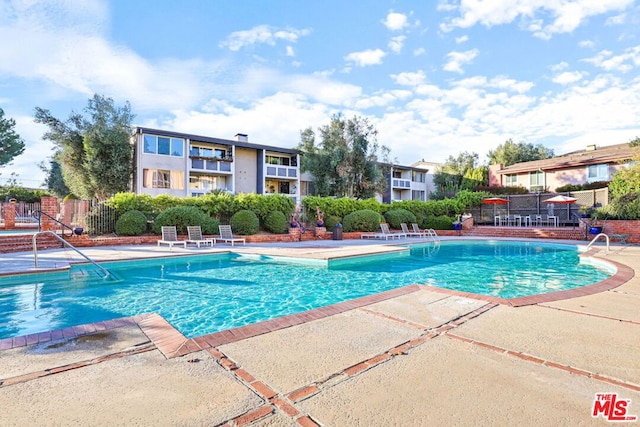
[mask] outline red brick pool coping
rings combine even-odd
[[[66,339],[121,327],[137,325],[154,344],[159,351],[167,358],[180,357],[197,351],[210,349],[226,344],[327,317],[414,292],[423,289],[445,294],[486,301],[491,303],[516,307],[556,301],[601,293],[615,288],[629,281],[634,275],[634,271],[631,267],[615,261],[595,258],[599,261],[616,266],[616,273],[610,277],[595,284],[558,292],[507,299],[440,288],[428,285],[414,284],[367,296],[330,305],[307,311],[197,337],[191,339],[187,338],[156,312],[98,322],[39,333],[0,339],[0,351],[62,339]],[[594,255],[598,250],[591,250],[580,255],[588,257]]]

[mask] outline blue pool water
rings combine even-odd
[[[226,254],[179,257],[139,261],[103,263],[117,280],[100,279],[90,265],[72,267],[71,271],[0,278],[0,338],[22,335],[143,313],[158,312],[188,338],[307,310],[416,283],[506,298],[559,291],[601,281],[614,273],[606,267],[581,263],[576,247],[538,243],[507,242],[444,242],[440,244],[413,245],[401,253],[335,260],[330,262],[249,255]]]

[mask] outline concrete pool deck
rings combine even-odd
[[[184,356],[167,358],[161,349],[152,316],[121,324],[115,322],[94,333],[0,350],[0,403],[3,425],[249,425],[265,426],[518,425],[608,425],[602,415],[592,418],[593,403],[597,393],[617,393],[618,399],[630,399],[627,416],[640,414],[640,247],[615,245],[608,254],[600,244],[593,255],[627,266],[636,274],[618,287],[597,294],[516,307],[414,285],[386,295],[371,298],[285,327],[209,347],[205,341]],[[398,242],[324,241],[277,244],[252,244],[232,248],[237,252],[317,258],[379,252]],[[203,250],[141,246],[84,249],[96,261],[230,250],[229,245]],[[33,253],[0,254],[0,272],[24,271],[33,267]],[[59,266],[70,261],[64,251],[42,251],[39,261]]]

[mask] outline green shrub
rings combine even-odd
[[[410,224],[416,222],[416,215],[410,211],[405,209],[392,209],[387,211],[384,215],[386,221],[392,229],[401,229],[401,223]]]
[[[115,208],[119,215],[131,210],[136,210],[141,212],[148,216],[149,216],[155,211],[154,201],[151,195],[145,194],[141,194],[137,195],[133,193],[128,193],[120,192],[112,196],[107,203],[111,207]]]
[[[509,186],[505,187],[499,186],[477,186],[474,190],[478,192],[485,192],[490,193],[497,196],[512,195],[525,194],[529,194],[529,191],[525,188],[521,186]]]
[[[344,216],[343,221],[343,229],[345,232],[360,231],[366,231],[366,232],[379,230],[380,224],[384,219],[378,212],[368,209],[364,209],[355,211]]]
[[[138,236],[143,234],[147,228],[147,218],[145,214],[137,210],[129,210],[120,216],[116,222],[115,229],[116,234],[122,236]]]
[[[288,223],[287,218],[283,212],[277,211],[272,211],[266,215],[264,222],[264,227],[267,231],[278,234],[284,233],[288,228]]]
[[[330,231],[333,231],[334,228],[337,223],[341,223],[342,219],[338,216],[334,215],[330,215],[324,218],[325,225],[325,228]]]
[[[155,220],[152,229],[155,234],[161,234],[161,226],[176,226],[178,233],[186,233],[186,226],[201,226],[203,234],[217,234],[219,222],[210,217],[199,208],[192,206],[175,206],[167,209],[160,213]]]
[[[259,220],[257,216],[253,211],[247,210],[240,210],[233,215],[230,219],[230,224],[234,233],[240,235],[252,235],[257,233],[259,229]]]
[[[422,228],[425,229],[431,228],[435,230],[449,230],[453,229],[453,223],[456,219],[445,215],[438,216],[430,215],[425,218],[422,224]]]
[[[607,181],[599,181],[595,182],[582,184],[567,184],[556,188],[555,191],[557,193],[570,192],[588,190],[598,189],[607,187],[610,183]]]
[[[640,192],[631,192],[615,199],[607,206],[601,209],[602,213],[613,219],[626,220],[640,220]],[[604,215],[600,215],[601,219]]]

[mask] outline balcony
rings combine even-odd
[[[393,188],[406,189],[410,189],[411,187],[411,181],[407,179],[392,178],[392,186]]]
[[[285,166],[268,164],[264,166],[266,166],[266,178],[275,178],[286,179],[297,180],[298,176],[298,167]]]
[[[194,171],[210,172],[231,173],[231,163],[233,160],[231,156],[227,157],[223,159],[195,156],[190,156],[191,164],[191,170]]]

